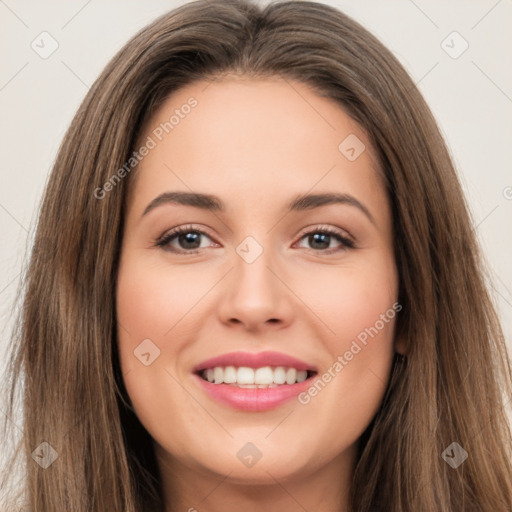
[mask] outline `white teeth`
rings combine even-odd
[[[220,367],[215,367],[214,370],[214,380],[215,384],[218,384],[223,383],[223,369]]]
[[[290,385],[295,383],[296,381],[297,372],[296,369],[292,368],[289,368],[286,373],[286,383]]]
[[[233,366],[229,366],[225,368],[224,369],[223,383],[236,383],[237,381],[237,372],[235,367]]]
[[[276,367],[274,371],[274,375],[273,382],[280,385],[285,383],[286,381],[286,369],[283,367]]]
[[[204,369],[201,376],[212,383],[219,384],[229,384],[244,388],[259,388],[276,387],[280,385],[286,384],[290,385],[302,382],[307,379],[308,374],[307,370],[296,370],[295,368],[275,367],[267,366],[255,369],[248,367],[237,367],[233,366],[219,367]]]
[[[298,370],[296,380],[297,378],[297,382],[303,382],[307,377],[307,371],[305,370]]]
[[[240,384],[255,384],[254,378],[255,374],[254,369],[247,367],[239,367],[237,371],[237,383]]]
[[[269,366],[265,367],[256,369],[254,378],[255,380],[255,384],[264,384],[268,385],[273,383],[273,373],[272,369]]]

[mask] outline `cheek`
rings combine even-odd
[[[177,268],[171,272],[168,267],[156,266],[143,260],[138,261],[134,258],[127,258],[119,270],[116,303],[119,332],[120,352],[132,352],[142,340],[149,338],[163,350],[165,348],[166,354],[170,351],[178,351],[180,338],[184,338],[179,334],[186,324],[190,326],[190,318],[195,314],[194,307],[200,298],[206,295],[212,283],[206,279],[197,279],[197,275]],[[168,343],[172,339],[172,344]]]
[[[198,281],[186,277],[183,272],[169,272],[128,256],[124,258],[119,270],[116,294],[116,303],[118,324],[118,347],[123,379],[130,400],[138,418],[153,438],[166,437],[161,431],[162,425],[193,424],[201,415],[201,411],[178,383],[175,368],[179,366],[181,354],[186,336],[183,331],[187,324],[186,316],[196,302],[205,293]],[[171,416],[170,411],[182,411],[178,417]]]
[[[311,386],[301,397],[301,402],[309,412],[305,421],[311,423],[308,428],[313,428],[316,423],[322,423],[332,435],[328,437],[341,444],[348,439],[357,439],[368,425],[378,409],[387,386],[394,355],[394,328],[401,306],[397,303],[398,281],[393,259],[380,258],[362,268],[344,268],[337,272],[329,272],[315,276],[315,293],[310,292],[309,304],[315,304],[315,310],[326,328],[322,337],[325,348],[330,357]],[[338,435],[342,427],[344,436]],[[323,290],[322,295],[317,292]]]
[[[323,324],[322,333],[324,342],[329,344],[329,352],[339,353],[348,349],[347,342],[357,338],[364,343],[364,339],[369,336],[368,330],[374,332],[373,327],[382,332],[381,338],[389,338],[391,333],[388,327],[396,315],[392,305],[397,301],[398,287],[398,278],[394,261],[390,255],[379,254],[375,257],[361,258],[359,261],[335,268],[331,267],[319,267],[309,279],[299,278],[295,289],[316,314]]]
[[[175,360],[181,349],[180,338],[180,330],[185,323],[179,321],[184,318],[191,306],[192,297],[188,301],[188,294],[193,295],[197,299],[197,293],[193,293],[194,281],[187,286],[180,281],[180,272],[170,274],[147,264],[139,264],[137,260],[128,256],[124,260],[119,270],[116,294],[116,307],[118,323],[118,349],[124,381],[129,395],[134,405],[153,397],[149,402],[153,402],[158,395],[153,390],[162,388],[162,380],[169,386],[171,377],[164,373],[166,365]]]
[[[359,325],[346,323],[346,332],[330,345],[331,360],[319,373],[309,388],[298,397],[303,409],[301,429],[306,432],[316,432],[320,426],[323,435],[314,438],[314,451],[327,454],[340,453],[357,440],[368,426],[380,407],[387,385],[393,360],[393,334],[394,320],[390,319],[380,330],[372,327],[361,330]],[[389,317],[395,310],[390,309]],[[357,333],[353,337],[349,333]],[[357,337],[361,332],[365,335]]]

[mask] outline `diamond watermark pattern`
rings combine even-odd
[[[242,258],[247,263],[253,263],[263,252],[263,247],[252,236],[248,236],[237,246],[236,251]]]
[[[46,31],[42,31],[31,43],[31,48],[43,59],[47,59],[58,49],[59,45],[57,41],[53,36]]]
[[[444,450],[441,456],[451,467],[455,469],[461,465],[468,457],[468,453],[464,449],[463,447],[456,442],[453,442]]]
[[[356,160],[365,150],[365,146],[363,142],[354,134],[350,134],[339,144],[338,149],[348,160],[352,162]]]
[[[134,355],[146,366],[150,365],[159,357],[161,352],[157,345],[153,343],[151,339],[145,339],[136,347],[134,351]]]
[[[262,458],[262,453],[252,442],[248,442],[237,452],[237,456],[242,463],[249,468],[251,468]]]
[[[458,59],[469,47],[469,43],[465,40],[461,34],[456,31],[452,31],[441,43],[441,48],[453,59]]]
[[[44,469],[46,469],[57,459],[58,455],[57,451],[47,442],[43,442],[32,452],[31,456],[35,462],[36,462]]]

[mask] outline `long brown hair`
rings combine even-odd
[[[407,357],[396,361],[382,406],[360,440],[359,455],[351,489],[352,512],[512,511],[512,452],[510,427],[504,412],[502,390],[511,396],[512,374],[499,321],[485,285],[481,257],[458,178],[434,118],[415,85],[395,57],[363,27],[333,7],[306,1],[274,2],[262,8],[246,0],[199,0],[182,6],[154,21],[131,39],[108,64],[81,104],[63,141],[45,191],[32,256],[23,281],[23,303],[13,342],[9,381],[10,399],[8,417],[16,412],[16,390],[22,390],[23,434],[16,457],[24,462],[23,488],[27,510],[81,512],[163,510],[162,494],[150,438],[133,413],[124,387],[117,352],[115,290],[127,188],[134,175],[129,173],[99,200],[96,193],[130,157],[144,123],[171,92],[196,80],[215,79],[227,73],[257,77],[278,76],[303,82],[322,96],[335,100],[367,131],[379,157],[393,213],[395,255],[399,271],[399,301],[403,308],[397,323],[397,335],[407,341]],[[469,457],[455,469],[441,456],[454,441],[466,451]],[[31,454],[46,441],[59,456],[44,470]]]

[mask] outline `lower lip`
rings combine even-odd
[[[214,384],[205,380],[195,373],[195,377],[203,388],[214,400],[239,410],[248,411],[263,411],[275,408],[288,401],[307,389],[311,384],[313,378],[309,378],[304,381],[290,385],[285,384],[272,388],[242,388],[226,384]]]

